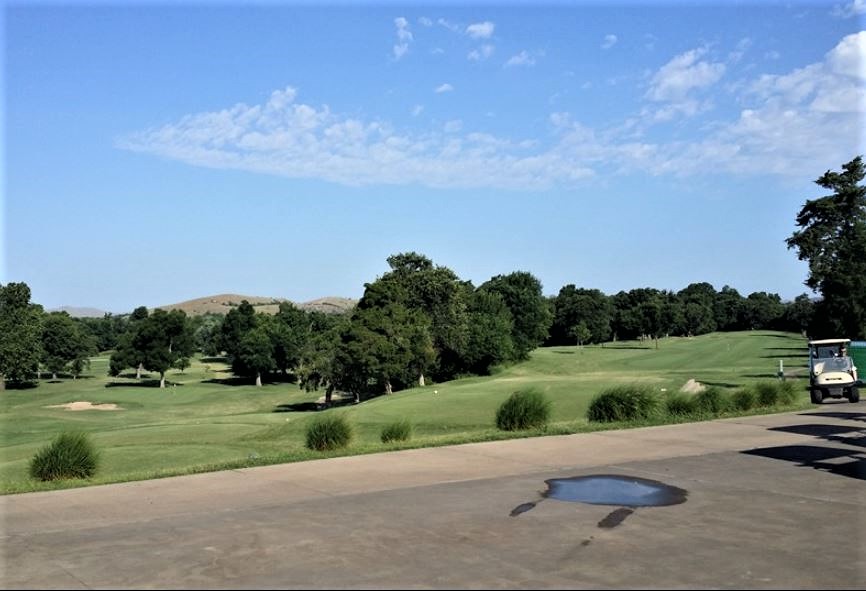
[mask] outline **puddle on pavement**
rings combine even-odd
[[[546,480],[548,491],[542,496],[559,500],[604,505],[614,505],[624,507],[643,507],[676,505],[686,501],[687,491],[657,481],[636,477],[613,475],[593,475],[587,476]]]
[[[621,507],[613,511],[598,523],[599,528],[610,529],[619,525],[639,507],[666,506],[684,503],[688,494],[686,490],[648,479],[615,475],[594,475],[546,480],[548,490],[541,494],[539,501],[522,503],[510,511],[510,516],[515,517],[532,509],[539,503],[547,498],[565,501],[601,505],[613,505]]]

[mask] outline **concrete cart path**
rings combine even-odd
[[[0,497],[2,520],[2,588],[480,588],[865,588],[866,574],[866,404],[829,403],[813,411],[617,431],[492,442],[349,457],[52,492]],[[547,479],[591,474],[612,474],[650,478],[688,491],[688,501],[680,505],[615,512],[618,507],[540,499]],[[524,503],[536,503],[525,514],[512,511]]]

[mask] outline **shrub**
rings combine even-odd
[[[673,416],[688,416],[696,413],[697,407],[694,397],[683,393],[675,393],[668,396],[665,400],[665,408],[668,415]]]
[[[30,465],[30,473],[31,477],[44,481],[69,478],[89,478],[95,473],[98,463],[98,454],[88,437],[85,433],[65,432],[57,436],[50,444],[39,451],[32,459]]]
[[[758,405],[767,407],[776,405],[779,401],[779,389],[776,383],[770,382],[760,382],[755,385],[756,396]]]
[[[402,420],[400,421],[396,421],[385,426],[382,431],[381,438],[382,443],[389,443],[395,441],[405,441],[411,438],[412,426],[408,420]]]
[[[342,415],[332,415],[315,419],[308,427],[306,433],[306,447],[313,450],[322,451],[337,449],[347,446],[352,437],[352,427]]]
[[[756,406],[757,400],[755,393],[751,389],[743,388],[733,392],[731,399],[732,406],[737,410],[744,411],[750,410]]]
[[[793,383],[788,381],[783,381],[779,383],[779,404],[786,405],[792,404],[796,399],[796,391]]]
[[[534,428],[542,428],[546,426],[550,415],[550,403],[539,390],[531,388],[515,392],[505,401],[499,407],[496,414],[496,425],[498,429],[510,431]]]
[[[694,399],[696,411],[711,414],[717,414],[722,412],[728,407],[728,402],[723,391],[717,387],[710,387],[696,394]]]
[[[592,422],[633,421],[648,418],[654,414],[658,407],[658,399],[651,388],[637,385],[625,385],[614,387],[604,391],[593,399],[590,404],[587,413],[588,420]]]

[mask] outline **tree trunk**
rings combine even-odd
[[[425,379],[423,373],[421,373],[419,379],[419,386],[424,387],[426,386]]]
[[[1,373],[0,374],[0,391],[4,391],[5,389],[5,375]]]
[[[57,379],[56,373],[54,372],[52,372],[52,380],[56,381]]]
[[[141,375],[143,370],[143,363],[139,363],[138,368],[137,366],[136,377],[137,379],[141,379]]]
[[[390,382],[390,380],[386,380],[385,383],[385,394],[387,395],[391,395],[393,391],[392,390],[392,386]]]
[[[325,397],[325,405],[326,407],[330,407],[332,400],[333,388],[334,387],[329,385],[326,390]]]
[[[359,392],[354,392],[354,403],[357,404],[360,402],[360,397]]]
[[[261,387],[262,386],[261,377],[261,373],[259,372],[257,372],[256,378],[256,382],[255,382],[257,387]]]
[[[165,388],[165,376],[164,372],[161,372],[160,375],[160,388]]]

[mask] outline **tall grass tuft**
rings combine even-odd
[[[59,479],[90,478],[95,472],[98,465],[99,455],[86,434],[78,432],[64,432],[59,435],[47,446],[42,449],[32,458],[29,468],[31,477],[44,481],[50,481]]]
[[[590,422],[601,422],[632,421],[650,418],[658,409],[659,401],[651,387],[636,385],[623,385],[607,389],[593,399],[590,403],[587,413],[587,417]]]
[[[332,415],[314,419],[308,427],[306,433],[306,447],[312,450],[319,451],[324,451],[342,448],[348,445],[352,437],[352,427],[342,415]]]
[[[409,421],[404,419],[405,420],[396,421],[386,425],[381,432],[381,439],[382,443],[388,443],[396,441],[408,441],[411,437],[412,431],[412,427]]]
[[[706,389],[696,394],[694,400],[697,411],[702,413],[715,415],[725,411],[729,404],[724,392],[721,388],[713,386]]]
[[[667,414],[673,417],[687,417],[696,414],[697,409],[697,405],[694,397],[690,395],[682,393],[673,393],[666,397],[664,403]]]
[[[755,385],[755,390],[757,402],[757,405],[763,407],[771,407],[777,405],[779,402],[779,388],[776,382],[768,382],[760,382]]]
[[[796,399],[796,390],[793,383],[788,381],[779,382],[779,391],[778,402],[782,405],[791,405]]]
[[[550,413],[550,403],[541,391],[532,388],[515,392],[505,401],[499,407],[496,414],[496,426],[501,430],[510,431],[545,427],[549,421]]]
[[[731,397],[731,404],[736,410],[743,411],[748,411],[757,406],[757,398],[755,392],[749,388],[741,388],[734,392]]]

